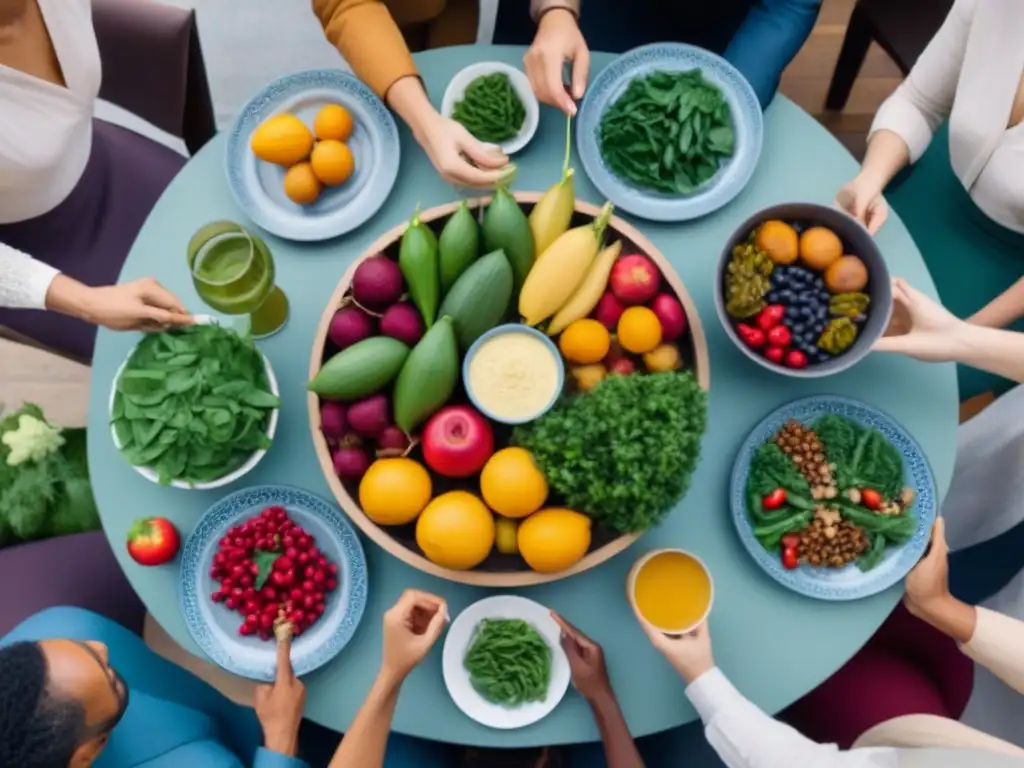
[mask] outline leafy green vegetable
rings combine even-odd
[[[700,454],[700,443],[706,424],[706,395],[690,372],[664,372],[655,374],[608,377],[585,395],[564,399],[540,419],[515,429],[512,442],[529,450],[548,479],[550,485],[572,508],[583,512],[613,533],[640,532],[661,521],[685,492]]]
[[[525,121],[525,108],[507,74],[503,72],[497,72],[477,77],[467,86],[462,98],[453,106],[452,118],[464,126],[473,136],[481,141],[497,143],[513,138],[521,129]]]
[[[518,619],[485,619],[478,625],[463,662],[473,687],[483,697],[493,703],[508,707],[515,707],[525,703],[545,700],[550,682],[552,651],[544,639],[528,622]]]
[[[817,421],[812,427],[826,447],[829,460],[837,464],[837,481],[841,488],[872,488],[880,492],[884,498],[891,499],[898,497],[904,482],[904,467],[901,453],[878,430],[862,427],[852,421],[836,415],[827,415]]]
[[[774,550],[785,535],[801,530],[811,521],[814,505],[808,483],[793,463],[773,441],[758,446],[751,459],[746,489],[747,508],[754,525],[754,535],[766,550]],[[786,502],[777,510],[764,510],[762,500],[778,487],[786,491]]]
[[[85,429],[60,429],[58,441],[47,439],[48,450],[25,458],[13,467],[9,462],[12,450],[8,440],[0,439],[0,546],[15,540],[30,540],[99,529],[100,522],[86,467]],[[47,422],[41,408],[28,404],[0,420],[0,438],[18,432],[24,416],[45,424],[48,430],[57,429]]]
[[[263,358],[251,341],[217,325],[198,325],[145,337],[133,353],[117,383],[111,418],[119,448],[130,464],[152,468],[163,485],[177,478],[192,484],[219,479],[242,465],[253,452],[270,447],[266,430],[271,411],[279,406],[279,399],[270,392]]]
[[[258,571],[254,581],[254,587],[257,591],[264,586],[270,575],[273,569],[273,565],[282,554],[279,552],[274,552],[256,549],[253,553],[253,561],[257,564]]]
[[[639,186],[674,195],[688,195],[715,176],[722,159],[733,155],[735,147],[735,137],[730,109],[720,89],[705,80],[698,69],[681,72],[658,71],[631,81],[626,90],[602,116],[600,127],[601,153],[608,166],[617,174]]]

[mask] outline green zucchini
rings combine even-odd
[[[481,257],[467,268],[444,298],[439,314],[451,317],[460,350],[464,353],[476,339],[502,321],[511,298],[513,289],[513,271],[504,251],[498,250]]]
[[[381,390],[397,376],[410,353],[409,347],[397,340],[385,335],[362,340],[333,355],[308,384],[308,390],[328,400],[352,400],[364,398]]]
[[[433,325],[440,297],[438,254],[438,240],[432,229],[420,221],[418,208],[401,238],[399,253],[399,265],[414,304],[420,312],[428,329]]]
[[[480,237],[479,226],[474,215],[470,212],[467,201],[463,200],[456,211],[449,219],[442,230],[438,243],[440,283],[441,295],[446,295],[458,278],[480,255]]]
[[[425,334],[415,346],[402,366],[394,387],[393,404],[395,424],[408,433],[443,406],[452,396],[459,378],[459,358],[453,323],[451,317],[443,316]]]
[[[503,250],[512,268],[514,279],[512,302],[517,302],[519,293],[534,262],[534,240],[528,219],[510,192],[505,187],[498,187],[491,202],[485,212],[482,228],[484,237],[484,248],[486,252]]]

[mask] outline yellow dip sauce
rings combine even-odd
[[[681,632],[690,630],[700,623],[707,611],[712,599],[712,583],[709,575],[701,563],[693,557],[681,552],[670,551],[656,554],[641,566],[634,583],[634,600],[640,614],[655,627],[667,632]]]
[[[470,361],[467,385],[481,408],[499,420],[522,421],[540,415],[552,401],[558,389],[560,362],[544,342],[528,333],[511,331],[494,336],[481,345]]]

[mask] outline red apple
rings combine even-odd
[[[640,254],[631,254],[623,256],[617,260],[612,269],[609,281],[609,285],[616,298],[625,305],[637,305],[645,303],[654,297],[660,285],[661,279],[660,271],[650,259]]]
[[[149,517],[136,520],[132,525],[127,536],[127,548],[130,555],[139,565],[150,566],[160,565],[174,559],[180,547],[180,536],[173,524],[165,518],[157,517]]]
[[[656,296],[651,304],[651,308],[658,318],[662,329],[662,340],[666,342],[674,341],[684,333],[687,327],[687,319],[684,311],[679,301],[673,296],[667,293],[661,293]]]
[[[597,305],[592,313],[592,317],[600,322],[610,331],[614,331],[617,325],[619,319],[625,309],[623,305],[615,296],[612,292],[608,291],[602,295]]]
[[[437,412],[425,425],[421,441],[424,459],[428,467],[444,477],[467,477],[480,471],[494,451],[493,433],[490,424],[479,412],[468,406],[449,406]]]

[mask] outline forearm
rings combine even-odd
[[[858,178],[866,182],[880,194],[892,179],[909,161],[909,152],[907,144],[899,135],[892,131],[884,129],[875,132],[870,140]]]
[[[994,328],[1003,328],[1015,322],[1024,316],[1024,278],[1021,278],[1009,288],[972,316],[968,321],[973,324]]]
[[[989,670],[1007,685],[1020,693],[1024,693],[1024,621],[979,606],[974,612],[976,618],[974,632],[969,642],[962,645],[964,653]]]
[[[643,768],[644,764],[613,692],[610,690],[588,701],[599,731],[604,748],[608,768]]]
[[[343,739],[330,763],[328,768],[383,768],[388,738],[401,686],[402,680],[382,672],[377,677],[364,703]]]
[[[957,599],[951,595],[946,595],[942,598],[923,604],[918,604],[908,600],[907,607],[911,613],[958,642],[962,644],[968,643],[974,635],[977,621],[977,612],[975,608]]]
[[[387,93],[387,103],[403,120],[411,129],[418,141],[422,132],[430,120],[436,119],[440,116],[429,99],[422,82],[418,76],[408,76],[400,79],[393,84]]]
[[[956,362],[998,375],[1016,382],[1024,382],[1024,334],[1016,332],[985,327],[964,322],[960,324],[951,336],[951,359]]]
[[[42,309],[47,307],[47,295],[54,279],[59,274],[57,270],[10,246],[0,243],[0,306],[13,308]]]
[[[541,17],[548,11],[553,9],[560,8],[568,10],[579,19],[581,0],[531,0],[530,5],[530,15],[534,22],[538,22]]]

